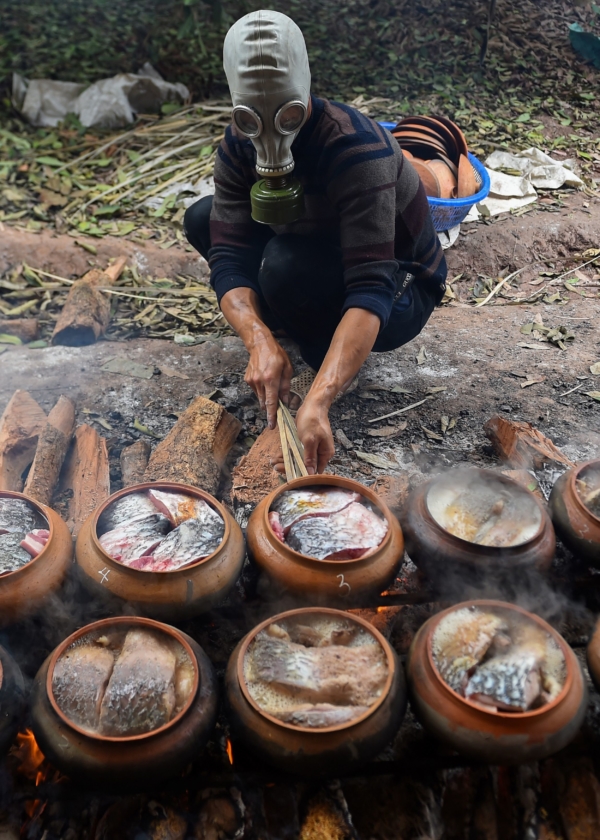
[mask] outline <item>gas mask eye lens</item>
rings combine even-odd
[[[234,109],[233,116],[237,128],[245,135],[252,138],[259,136],[262,130],[262,122],[259,116],[252,110],[245,106],[239,106]]]
[[[285,105],[278,111],[275,117],[275,126],[278,131],[283,134],[292,134],[299,130],[305,118],[306,112],[306,108],[302,102],[292,102]]]

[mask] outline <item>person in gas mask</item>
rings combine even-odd
[[[256,11],[235,22],[224,41],[224,67],[233,100],[233,119],[219,148],[214,170],[215,192],[187,209],[183,223],[188,241],[209,261],[212,282],[224,316],[243,340],[250,356],[245,378],[267,413],[269,427],[274,428],[279,398],[293,408],[303,398],[296,421],[309,473],[322,472],[335,451],[328,415],[334,399],[350,387],[370,352],[388,351],[405,344],[419,334],[445,290],[446,264],[430,217],[426,195],[418,177],[390,133],[352,107],[311,95],[308,56],[301,31],[289,17],[274,11]],[[273,334],[280,330],[298,343],[302,357],[310,369],[292,381],[292,364]]]

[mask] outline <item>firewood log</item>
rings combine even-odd
[[[484,430],[496,452],[502,461],[515,468],[528,469],[532,467],[538,468],[548,461],[553,461],[568,466],[574,466],[572,462],[556,447],[552,441],[529,423],[509,420],[496,415],[491,418],[484,426]]]
[[[217,489],[223,464],[241,429],[241,423],[221,406],[202,396],[198,396],[183,413],[165,439],[158,444],[151,456],[144,477],[145,481],[170,480],[197,486],[214,495]]]
[[[75,423],[75,407],[72,401],[64,396],[60,396],[59,400],[50,412],[45,426],[39,438],[34,459],[25,484],[24,493],[43,504],[49,505],[73,434]]]
[[[0,419],[0,490],[22,491],[23,485],[22,473],[33,460],[39,436],[46,424],[46,414],[38,404],[26,391],[17,390],[13,395]]]
[[[257,438],[247,455],[243,457],[233,471],[232,499],[238,503],[255,505],[282,483],[282,479],[273,467],[273,460],[281,455],[281,445],[279,432],[277,428],[272,430],[267,428]]]
[[[87,425],[81,425],[75,431],[74,440],[65,465],[63,486],[73,489],[73,495],[69,502],[69,519],[68,524],[74,536],[78,534],[80,528],[85,520],[110,494],[110,482],[109,463],[106,442],[93,428]]]
[[[138,440],[137,442],[123,449],[120,458],[123,487],[127,487],[143,482],[143,477],[149,460],[151,449],[150,444],[143,440]]]
[[[18,337],[22,341],[26,343],[37,339],[38,335],[38,321],[34,318],[26,318],[22,319],[0,319],[0,333]]]
[[[80,346],[92,344],[104,334],[109,325],[111,305],[109,297],[99,291],[99,287],[112,285],[122,273],[126,263],[126,257],[121,257],[105,270],[93,269],[88,272],[72,286],[55,326],[52,338],[52,345]]]

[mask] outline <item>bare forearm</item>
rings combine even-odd
[[[310,400],[318,403],[328,410],[338,393],[350,384],[371,351],[380,329],[379,317],[368,311],[361,309],[349,309],[344,315],[335,333],[326,356],[310,391]]]
[[[220,307],[227,321],[241,338],[248,352],[252,351],[258,342],[275,341],[271,332],[261,319],[258,295],[252,289],[243,287],[234,289],[225,294],[220,302]]]

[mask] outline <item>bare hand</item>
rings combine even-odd
[[[307,397],[304,403],[298,411],[296,418],[298,434],[304,446],[304,459],[309,475],[323,472],[335,452],[335,448],[328,415],[328,410],[323,404],[312,401]]]
[[[277,341],[271,339],[257,342],[250,352],[250,358],[245,375],[245,381],[254,391],[258,399],[262,410],[266,410],[269,429],[274,429],[276,425],[279,400],[287,404],[289,397],[290,383],[293,371],[289,358]]]

